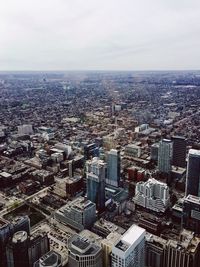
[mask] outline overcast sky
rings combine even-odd
[[[182,69],[200,69],[200,0],[0,0],[0,70],[149,70]]]

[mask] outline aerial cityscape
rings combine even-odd
[[[194,0],[47,0],[1,0],[0,11],[0,267],[200,267],[200,48],[200,0]]]
[[[0,267],[59,266],[70,266],[113,267],[117,266],[160,267],[197,267],[200,253],[200,76],[200,71],[185,72],[34,72],[0,73],[1,120],[0,137]]]

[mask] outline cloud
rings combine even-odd
[[[70,0],[2,0],[0,12],[0,70],[47,70],[96,69],[167,69],[200,69],[200,63],[198,63],[200,38],[200,0],[150,0]]]

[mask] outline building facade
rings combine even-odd
[[[105,209],[105,181],[107,174],[107,164],[103,161],[98,158],[93,158],[93,159],[86,162],[86,170],[87,190],[87,199],[95,203],[96,203],[97,210],[102,211]]]
[[[75,235],[69,239],[68,250],[69,248],[68,263],[68,267],[103,267],[102,262],[102,248],[96,244],[95,243],[91,243],[88,239],[82,237],[76,234],[77,235]]]
[[[115,149],[111,149],[108,153],[107,164],[107,173],[106,184],[108,184],[117,187],[119,186],[120,176],[120,151],[119,151]]]
[[[165,211],[168,207],[170,203],[170,201],[169,188],[166,183],[164,183],[160,182],[155,179],[151,178],[153,179],[150,179],[146,182],[138,182],[136,185],[135,196],[133,199],[136,204],[151,210],[153,210],[157,212],[165,212]]]
[[[128,267],[132,266],[137,267],[144,267],[145,265],[145,230],[137,225],[132,225],[125,233],[113,247],[112,250],[112,257],[111,266],[114,267]]]
[[[158,168],[159,172],[163,173],[170,174],[171,169],[171,165],[172,149],[172,141],[167,139],[162,139],[159,144],[158,155]]]
[[[189,195],[184,199],[183,204],[183,208],[182,225],[183,227],[190,230],[195,232],[196,234],[200,234],[200,197],[198,197],[191,195]]]
[[[90,228],[95,221],[96,219],[96,207],[95,203],[91,202],[90,200],[86,200],[86,199],[82,197],[79,197],[72,201],[71,201],[65,205],[55,212],[55,219],[63,223],[64,224],[68,225],[74,229],[80,231],[86,228]]]
[[[191,149],[189,150],[187,167],[186,180],[186,196],[190,194],[195,196],[199,196],[200,198],[200,150]]]
[[[184,137],[180,136],[173,136],[172,139],[173,145],[172,162],[173,165],[179,167],[185,168],[186,164],[186,139]]]

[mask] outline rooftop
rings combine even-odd
[[[136,225],[132,225],[125,233],[122,237],[121,240],[122,241],[126,243],[130,246],[131,245],[136,241],[138,240],[138,238],[144,234],[145,234],[145,229],[142,228]]]
[[[199,197],[192,195],[188,195],[185,199],[185,201],[194,202],[192,203],[199,204],[200,206],[200,197]]]
[[[27,232],[23,231],[19,231],[17,232],[13,235],[12,243],[13,241],[13,243],[24,242],[28,237]]]
[[[199,158],[200,154],[200,150],[192,149],[189,150],[189,155],[198,156]]]
[[[47,266],[45,267],[54,266],[58,266],[58,265],[61,261],[61,256],[56,252],[52,250],[53,251],[50,251],[46,254],[41,257],[34,265],[36,267],[40,267]]]

